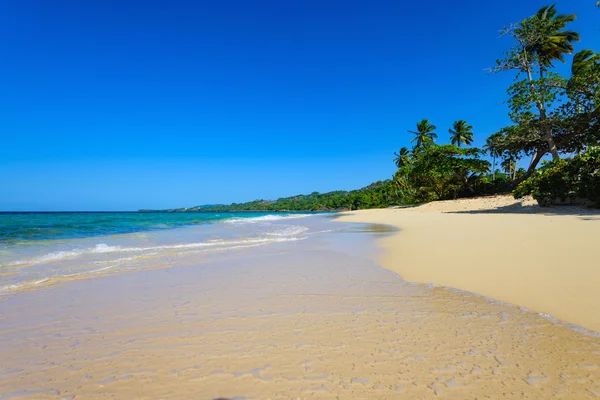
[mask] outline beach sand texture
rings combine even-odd
[[[220,397],[235,399],[552,399],[596,399],[600,394],[600,337],[577,332],[562,324],[552,322],[535,313],[459,291],[405,282],[392,272],[379,267],[373,260],[374,236],[388,244],[410,231],[406,230],[393,237],[382,226],[334,223],[341,231],[319,234],[307,240],[233,252],[190,267],[175,267],[80,280],[20,293],[0,300],[0,399],[108,399],[208,399]]]
[[[600,332],[600,211],[571,207],[540,208],[532,199],[516,200],[509,196],[434,202],[414,208],[358,211],[344,215],[340,220],[390,224],[399,228],[401,232],[380,242],[385,251],[380,261],[383,266],[397,273],[408,281],[433,283],[477,293],[521,306]]]

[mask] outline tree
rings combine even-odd
[[[575,21],[576,17],[574,14],[567,15],[563,14],[558,15],[554,5],[542,7],[533,18],[527,19],[521,28],[521,33],[530,37],[529,45],[527,50],[533,55],[538,57],[538,61],[541,75],[543,76],[543,72],[552,66],[552,61],[560,61],[564,63],[564,54],[573,54],[574,48],[573,43],[580,40],[579,34],[574,31],[566,30],[566,26],[571,22]]]
[[[473,140],[473,133],[472,131],[473,127],[467,124],[466,120],[459,120],[454,122],[452,129],[449,129],[451,143],[459,147],[463,144],[468,145],[472,144]]]
[[[561,119],[557,129],[556,138],[558,144],[565,153],[581,153],[590,146],[598,146],[600,142],[600,55],[590,50],[583,50],[574,55],[571,69],[572,75],[568,80],[566,86],[566,99],[558,109]]]
[[[489,136],[486,140],[486,145],[485,143],[484,149],[488,154],[492,156],[493,160],[492,167],[492,180],[495,181],[496,165],[496,157],[501,156],[500,145],[503,135],[501,132],[498,132]]]
[[[517,70],[517,80],[523,73],[527,77],[523,80],[515,82],[509,89],[511,114],[513,120],[520,121],[525,113],[530,124],[540,136],[546,143],[534,151],[532,159],[538,159],[549,151],[555,159],[561,158],[552,133],[557,123],[548,113],[548,108],[561,94],[565,86],[565,80],[556,75],[549,72],[556,60],[564,62],[564,54],[572,54],[574,49],[573,42],[579,41],[579,35],[575,32],[566,29],[568,24],[575,20],[575,15],[558,15],[554,5],[543,7],[534,15],[525,19],[513,27],[505,28],[503,33],[512,36],[516,44],[505,56],[504,60],[498,60],[494,71],[511,70]],[[528,117],[535,108],[537,113],[533,119]]]
[[[593,71],[593,67],[597,66],[598,56],[591,50],[587,49],[579,52],[574,55],[571,68],[571,72],[573,76],[586,75]]]
[[[411,144],[416,141],[416,143],[413,148],[414,152],[419,151],[429,146],[434,144],[435,140],[438,136],[435,132],[436,126],[432,125],[428,119],[424,119],[417,123],[417,131],[407,131],[416,135],[416,137],[411,140]]]
[[[511,155],[510,155],[505,158],[501,164],[502,167],[505,173],[510,176],[511,179],[514,180],[516,175],[517,167],[517,160],[515,156]]]
[[[450,144],[448,145],[432,145],[413,155],[413,159],[410,165],[405,166],[399,169],[394,177],[394,182],[403,192],[406,197],[409,193],[413,202],[455,198],[462,193],[474,193],[472,183],[483,173],[489,170],[489,162],[479,158],[483,152],[476,148],[463,148]]]
[[[406,165],[410,162],[410,152],[407,147],[402,147],[397,154],[395,151],[394,155],[396,156],[393,161],[398,168],[400,168]]]

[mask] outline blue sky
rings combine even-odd
[[[128,210],[236,202],[321,191],[358,188],[393,175],[392,153],[402,146],[408,146],[415,123],[425,117],[437,125],[441,141],[447,141],[447,130],[455,119],[466,119],[475,129],[477,146],[491,133],[508,124],[505,89],[511,83],[512,75],[490,75],[484,71],[510,46],[509,38],[498,39],[500,27],[528,16],[548,2],[535,0],[479,1],[314,1],[49,1],[9,0],[0,3],[0,80],[0,210]],[[600,13],[593,0],[558,0],[558,12],[576,13],[579,19],[571,26],[583,36],[576,49],[600,49]]]

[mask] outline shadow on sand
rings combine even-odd
[[[555,215],[565,215],[578,216],[585,220],[600,220],[600,209],[566,205],[562,206],[542,207],[538,205],[525,205],[518,203],[505,206],[503,206],[491,209],[463,211],[452,211],[446,212],[452,214],[526,214]]]

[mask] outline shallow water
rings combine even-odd
[[[396,275],[375,264],[376,238],[390,233],[378,226],[336,223],[327,218],[309,217],[293,222],[304,226],[306,239],[218,252],[168,255],[171,261],[158,268],[63,283],[0,298],[0,398],[228,398],[263,399],[269,398],[470,399],[481,398],[578,399],[596,398],[600,393],[600,339],[574,331],[519,308],[461,292],[404,282]],[[291,221],[269,222],[283,227]]]
[[[160,267],[176,258],[208,252],[223,251],[249,246],[259,246],[277,242],[302,240],[307,229],[304,225],[281,222],[301,219],[310,214],[222,213],[14,213],[0,215],[0,294],[25,289],[62,280],[83,278],[94,275]]]

